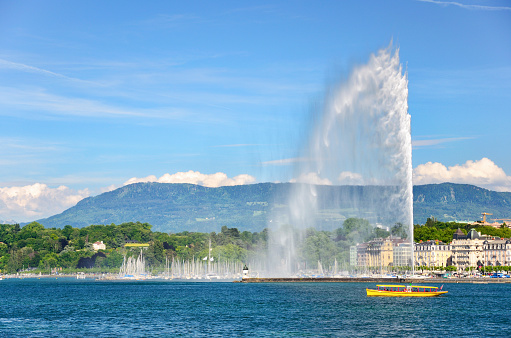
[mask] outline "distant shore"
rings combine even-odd
[[[71,274],[5,274],[0,276],[4,279],[9,279],[40,278],[77,278],[77,276],[85,276],[85,278],[94,278],[103,276],[108,274],[95,273],[97,274],[92,273],[88,273],[80,274],[75,273]]]
[[[283,283],[306,282],[329,282],[333,283],[338,282],[338,283],[361,282],[384,283],[388,284],[391,283],[412,283],[416,284],[435,283],[471,283],[476,284],[499,283],[511,283],[511,278],[398,278],[362,278],[354,277],[352,278],[243,278],[239,283]]]
[[[511,284],[511,278],[404,278],[400,277],[396,278],[360,277],[354,277],[336,278],[332,277],[318,278],[305,277],[301,278],[293,278],[274,277],[270,278],[245,278],[234,280],[235,283],[302,283],[306,282],[321,283],[377,283],[384,284],[407,283],[418,284],[439,283],[443,284],[452,283],[493,284]],[[118,280],[129,280],[127,279],[119,278],[117,274],[109,274],[91,273],[89,274],[40,274],[23,274],[17,275],[13,274],[1,276],[4,279],[21,279],[76,278],[80,275],[79,279]],[[141,278],[135,280],[164,280],[195,281],[201,281],[202,279],[159,278],[157,275],[149,278]],[[232,278],[225,281],[233,281]],[[218,281],[222,281],[220,278]]]

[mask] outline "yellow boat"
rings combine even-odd
[[[441,288],[430,286],[408,285],[409,286],[401,285],[377,285],[377,289],[366,289],[367,295],[368,296],[399,297],[432,297],[441,295],[446,293],[449,291],[442,291],[443,284]]]

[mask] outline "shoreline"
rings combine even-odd
[[[511,284],[511,278],[400,278],[356,277],[346,277],[342,278],[328,277],[321,278],[303,277],[288,277],[266,277],[257,278],[228,279],[224,280],[220,279],[215,281],[222,281],[238,283],[369,283],[392,284],[398,283],[401,284],[418,284],[439,283],[443,284],[454,283],[485,284]],[[197,281],[209,281],[206,279],[186,279],[176,278],[172,279],[164,278],[160,278],[156,276],[150,278],[134,279],[128,279],[120,278],[116,275],[106,274],[80,274],[81,278],[78,279],[92,279],[105,281],[122,280],[168,281],[186,281],[190,282]],[[39,275],[31,274],[26,275],[2,275],[2,279],[25,279],[72,278],[76,279],[78,274],[61,274],[55,275],[43,274]]]
[[[244,278],[240,281],[235,281],[239,283],[292,283],[311,282],[334,283],[364,282],[379,283],[411,283],[415,284],[434,283],[443,283],[441,284],[452,283],[493,284],[495,283],[502,284],[511,284],[511,278],[424,278],[365,278],[328,278]]]

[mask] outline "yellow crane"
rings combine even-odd
[[[486,216],[489,215],[493,215],[492,213],[488,213],[485,212],[481,213],[483,216],[483,223],[486,223]]]

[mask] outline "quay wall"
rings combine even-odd
[[[238,282],[245,283],[282,283],[305,282],[325,282],[323,283],[334,282],[344,283],[349,282],[360,282],[384,284],[405,283],[421,284],[434,283],[474,283],[478,284],[495,283],[511,283],[511,278],[429,278],[425,279],[409,278],[244,278]]]

